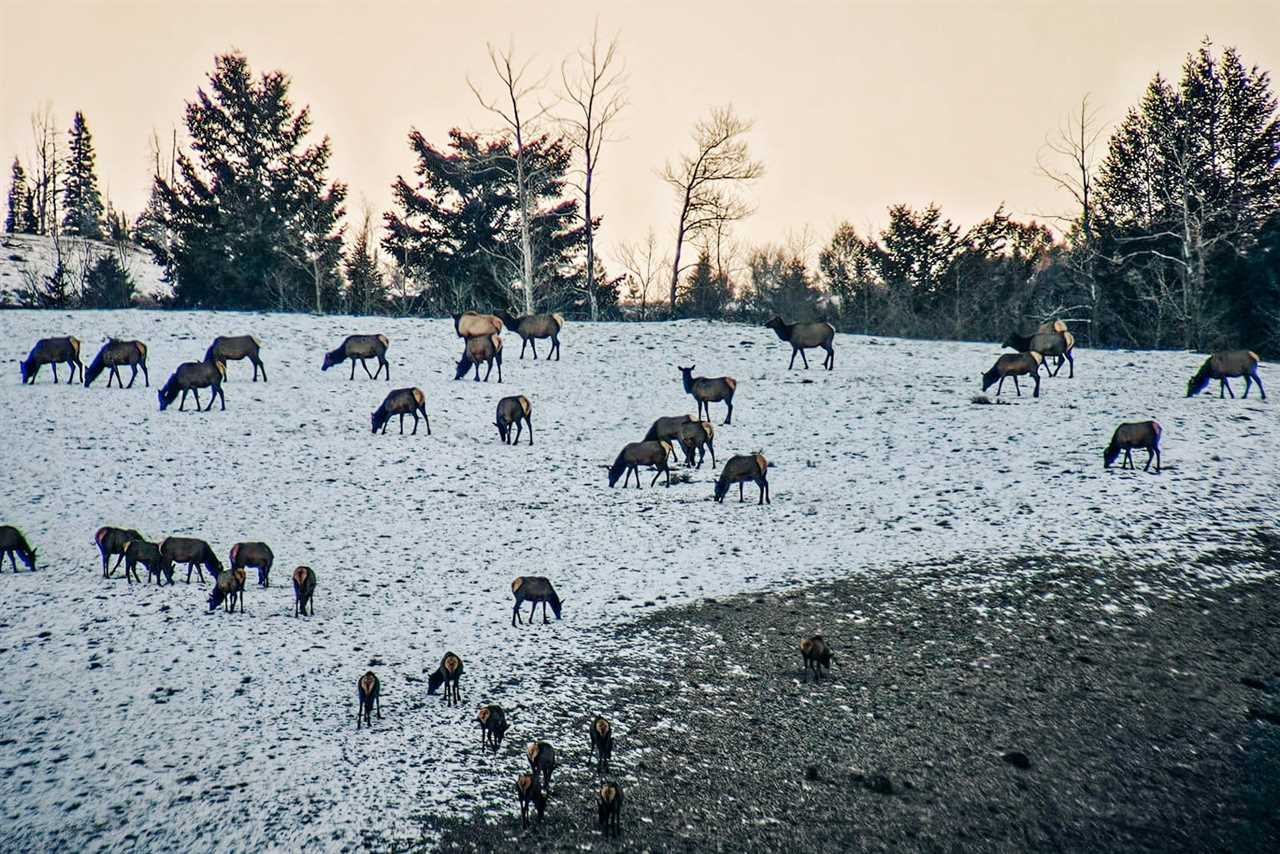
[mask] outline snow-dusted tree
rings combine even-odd
[[[33,206],[31,192],[26,173],[17,157],[12,163],[10,187],[7,200],[7,212],[4,229],[6,233],[35,233],[35,224],[32,218]]]
[[[93,239],[101,239],[103,232],[104,207],[95,172],[95,156],[91,135],[82,112],[76,110],[69,136],[68,155],[65,162],[63,185],[63,231],[68,234]]]

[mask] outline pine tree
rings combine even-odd
[[[378,262],[378,251],[371,232],[371,221],[367,216],[358,234],[346,257],[344,269],[347,284],[345,298],[347,308],[351,313],[364,315],[378,313],[385,307],[387,300],[387,287]]]
[[[30,188],[28,184],[26,174],[18,158],[15,158],[12,165],[10,188],[7,201],[7,212],[4,229],[6,233],[33,233]]]
[[[82,112],[78,111],[74,115],[72,127],[69,132],[70,140],[63,187],[64,210],[63,233],[92,239],[102,239],[104,207],[95,172],[95,157],[91,135]]]
[[[128,271],[123,268],[114,252],[108,252],[100,257],[89,271],[81,298],[81,306],[87,308],[124,308],[130,305],[134,292],[134,283]]]
[[[709,251],[705,247],[700,250],[697,260],[677,298],[677,314],[684,316],[708,318],[716,318],[721,316],[731,296],[727,279],[714,271]]]

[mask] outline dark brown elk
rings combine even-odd
[[[185,537],[168,537],[161,544],[160,549],[164,571],[172,579],[174,565],[180,563],[187,565],[186,583],[190,583],[192,569],[196,571],[201,582],[205,582],[203,569],[209,570],[211,577],[217,579],[223,570],[223,566],[212,549],[205,540]]]
[[[800,641],[800,647],[805,667],[805,678],[812,669],[814,681],[820,681],[823,667],[829,674],[830,664],[834,657],[823,635],[815,635]]]
[[[1244,395],[1246,399],[1252,383],[1257,384],[1261,398],[1266,399],[1265,390],[1256,370],[1260,360],[1256,353],[1249,351],[1225,351],[1215,353],[1208,358],[1188,383],[1187,397],[1192,397],[1204,389],[1210,381],[1216,379],[1220,381],[1220,398],[1224,396],[1224,392],[1228,393],[1234,398],[1234,392],[1227,381],[1228,377],[1244,377],[1246,384]]]
[[[686,466],[694,467],[694,454],[698,452],[697,467],[700,468],[705,458],[707,450],[711,451],[713,469],[716,464],[713,444],[714,430],[711,421],[698,421],[683,424],[680,429],[678,440],[685,454],[686,460]]]
[[[515,602],[512,613],[512,625],[524,624],[519,614],[520,607],[526,600],[532,604],[528,624],[532,625],[537,605],[542,603],[544,624],[549,623],[546,612],[549,604],[557,620],[561,619],[563,601],[558,596],[551,582],[546,577],[520,576],[513,580],[511,587]]]
[[[1006,354],[999,356],[992,368],[982,376],[982,388],[984,392],[998,380],[997,397],[1000,394],[1004,380],[1008,377],[1013,377],[1016,393],[1020,396],[1019,376],[1032,375],[1035,384],[1033,396],[1038,398],[1040,390],[1039,368],[1044,359],[1041,354],[1033,351],[1014,354]]]
[[[295,596],[295,616],[307,616],[309,607],[310,613],[314,617],[314,607],[313,598],[317,582],[316,573],[308,566],[298,566],[292,574],[292,579]]]
[[[208,602],[209,610],[213,612],[221,603],[228,613],[234,613],[238,601],[243,614],[243,597],[246,575],[244,569],[227,569],[220,573],[210,594]]]
[[[37,554],[35,549],[28,544],[25,538],[17,528],[9,525],[1,525],[0,530],[0,572],[3,568],[3,559],[8,556],[13,572],[18,572],[17,559],[21,559],[30,571],[35,571]]]
[[[1104,468],[1109,468],[1123,451],[1125,457],[1122,467],[1136,468],[1132,458],[1132,449],[1144,449],[1149,452],[1144,471],[1148,471],[1154,458],[1157,474],[1161,469],[1161,455],[1159,446],[1162,434],[1162,426],[1157,422],[1152,420],[1120,424],[1115,431],[1108,446],[1104,451]]]
[[[835,331],[833,326],[825,321],[811,322],[786,323],[780,317],[775,317],[764,325],[773,330],[780,339],[791,344],[793,349],[788,369],[793,369],[796,353],[800,354],[805,369],[809,368],[804,351],[811,348],[820,347],[826,351],[822,366],[832,371],[834,365],[834,355],[833,342]]]
[[[463,674],[464,667],[461,658],[452,652],[446,652],[437,669],[428,676],[428,694],[434,694],[443,686],[446,705],[450,706],[460,703],[460,679]]]
[[[505,311],[498,311],[494,313],[508,328],[522,338],[521,360],[527,346],[532,346],[533,358],[537,360],[536,339],[551,339],[552,347],[548,360],[554,356],[556,361],[560,361],[560,346],[558,335],[564,325],[564,318],[559,314],[541,314],[516,317]]]
[[[1061,332],[1053,330],[1046,332],[1038,332],[1029,336],[1023,336],[1012,332],[1001,346],[1016,350],[1020,353],[1034,352],[1040,354],[1042,363],[1045,358],[1058,357],[1057,367],[1050,373],[1047,366],[1045,371],[1056,377],[1061,368],[1064,357],[1070,366],[1069,378],[1074,378],[1074,336],[1069,332]]]
[[[590,728],[590,757],[596,758],[598,770],[607,770],[611,757],[613,744],[612,725],[608,720],[601,716],[595,716]]]
[[[462,356],[456,367],[455,380],[462,379],[473,366],[475,370],[474,381],[480,381],[480,363],[485,363],[487,367],[484,379],[487,383],[496,361],[498,372],[498,382],[502,383],[502,340],[500,336],[494,335],[473,336],[467,338]]]
[[[668,459],[673,453],[671,442],[663,440],[628,443],[618,455],[610,469],[608,477],[610,487],[614,487],[618,479],[626,473],[623,484],[625,489],[632,473],[636,474],[636,488],[640,488],[639,466],[649,466],[656,470],[651,484],[652,488],[660,475],[666,474],[666,486],[670,487],[670,471],[668,465]]]
[[[140,563],[148,569],[148,584],[154,579],[158,586],[165,583],[165,563],[161,554],[159,545],[142,539],[126,542],[124,553],[125,559],[126,577],[138,578],[135,567]],[[168,568],[167,580],[169,584],[173,584],[173,568],[170,564]]]
[[[221,361],[190,362],[181,364],[158,392],[160,412],[166,410],[181,392],[179,411],[184,411],[186,397],[189,391],[194,393],[197,411],[200,411],[199,389],[207,387],[211,389],[211,395],[208,406],[205,411],[211,410],[215,400],[220,398],[221,408],[225,412],[225,395],[222,389],[222,384],[226,376],[226,365]]]
[[[89,387],[104,370],[108,370],[108,389],[114,379],[121,388],[132,388],[140,367],[144,376],[144,384],[149,387],[149,375],[146,363],[147,349],[142,341],[109,339],[99,351],[85,373],[82,374],[85,387]],[[119,373],[120,366],[129,366],[132,370],[130,382],[125,386]]]
[[[542,779],[542,787],[545,792],[549,792],[551,776],[558,764],[554,747],[550,743],[543,741],[531,742],[527,747],[526,752],[529,763],[534,774],[540,774]]]
[[[132,540],[144,540],[142,534],[132,529],[122,529],[105,526],[95,532],[95,542],[100,552],[102,562],[103,578],[109,578],[125,558],[125,545]],[[112,555],[118,556],[115,565],[108,569],[109,560]]]
[[[684,425],[694,423],[694,419],[686,414],[678,416],[664,416],[655,420],[643,438],[643,441],[670,441],[673,447],[671,458],[675,460],[674,447],[678,440],[680,432]]]
[[[382,719],[380,708],[380,682],[374,671],[368,671],[358,680],[357,687],[358,705],[357,724],[357,729],[360,729],[362,716],[365,725],[371,727],[371,715],[376,707],[378,719]]]
[[[543,819],[547,802],[547,796],[539,784],[536,777],[530,773],[524,773],[519,775],[516,782],[517,792],[521,808],[522,827],[529,827],[529,808],[531,804],[536,808],[537,817],[540,824]]]
[[[271,550],[264,542],[243,542],[233,545],[230,551],[229,558],[230,569],[243,569],[247,567],[252,567],[258,570],[258,586],[264,588],[269,587],[269,574],[273,564],[274,556]]]
[[[748,455],[738,455],[731,457],[723,468],[714,488],[714,500],[722,503],[731,484],[738,483],[740,490],[740,503],[744,500],[743,489],[745,482],[752,481],[759,487],[760,495],[759,504],[771,503],[767,478],[768,462],[762,454],[756,453]]]
[[[608,781],[601,786],[597,796],[598,806],[598,821],[606,835],[620,833],[620,821],[623,804],[623,794],[622,787],[616,781]]]
[[[218,361],[223,362],[248,358],[252,362],[254,369],[253,381],[257,381],[259,370],[261,370],[263,381],[267,382],[267,373],[259,355],[261,345],[253,336],[244,335],[242,336],[220,336],[215,338],[206,352],[205,357],[206,362]]]
[[[389,393],[377,410],[371,414],[372,432],[376,434],[381,430],[384,435],[391,416],[399,415],[400,434],[403,435],[404,415],[412,415],[414,422],[412,435],[416,435],[419,421],[419,412],[426,423],[427,433],[431,436],[431,429],[425,406],[425,395],[420,388],[412,387],[394,390]]]
[[[533,445],[533,430],[531,418],[531,405],[526,397],[521,395],[504,397],[497,404],[495,423],[502,441],[508,444],[517,444],[523,429],[523,424],[528,424],[529,437],[528,444]],[[516,429],[514,441],[510,438],[513,424]]]
[[[68,383],[75,382],[75,369],[79,366],[81,379],[84,379],[84,367],[80,359],[80,341],[73,337],[39,339],[26,359],[20,362],[20,370],[23,384],[34,383],[40,368],[47,363],[52,367],[55,385],[58,383],[57,366],[60,362],[67,364],[71,375]]]
[[[509,727],[504,710],[499,704],[490,704],[479,707],[476,719],[481,729],[482,737],[482,747],[490,746],[496,754]]]
[[[698,405],[698,416],[700,420],[705,409],[707,421],[711,419],[709,406],[711,402],[725,402],[727,410],[725,425],[731,424],[733,408],[733,397],[736,390],[736,379],[726,376],[714,378],[693,377],[692,372],[696,366],[685,367],[677,366],[681,372],[684,390],[693,396]]]
[[[325,354],[322,365],[322,372],[349,359],[351,363],[350,380],[354,380],[354,371],[358,360],[370,379],[376,379],[385,368],[386,380],[390,380],[389,365],[385,355],[390,342],[385,335],[378,334],[374,335],[349,335],[338,348]],[[378,360],[378,370],[372,373],[368,372],[367,361],[370,357]]]
[[[503,329],[503,321],[498,317],[492,314],[482,314],[478,312],[469,310],[457,315],[451,315],[457,336],[461,338],[495,335],[499,334]]]

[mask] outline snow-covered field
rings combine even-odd
[[[21,849],[151,847],[215,850],[354,846],[368,836],[416,838],[412,814],[511,808],[523,742],[538,736],[578,749],[598,692],[659,667],[625,625],[641,609],[852,573],[898,571],[915,563],[1019,555],[1172,563],[1226,584],[1275,572],[1275,566],[1213,559],[1224,546],[1247,552],[1256,530],[1274,528],[1280,511],[1277,403],[1182,396],[1199,354],[1079,350],[1076,379],[1044,379],[1042,397],[989,407],[970,403],[997,346],[837,336],[836,371],[786,371],[789,350],[767,329],[704,323],[567,325],[561,363],[517,359],[518,338],[509,337],[503,384],[451,381],[459,345],[447,320],[129,312],[0,312],[0,340],[7,341],[0,395],[5,440],[0,521],[18,525],[40,550],[40,572],[0,575],[0,802],[6,843]],[[713,474],[707,467],[669,488],[608,489],[604,468],[659,415],[695,412],[675,365],[738,378],[734,425],[716,428],[718,458],[759,449],[771,460],[772,505],[711,501]],[[247,589],[245,614],[206,613],[207,584],[158,588],[102,579],[92,533],[102,524],[137,528],[154,540],[179,533],[206,538],[223,558],[237,540],[266,540],[278,556],[270,590]],[[151,389],[53,386],[47,367],[35,386],[20,386],[17,363],[39,336],[77,335],[87,364],[106,335],[141,338],[150,346]],[[231,362],[226,412],[158,412],[155,392],[178,362],[200,358],[215,334],[258,336],[271,382],[251,383],[248,362]],[[1101,451],[1117,422],[1151,417],[1165,426],[1163,475],[1102,470]],[[347,380],[347,366],[321,373],[322,353],[353,332],[384,332],[391,340],[392,381]],[[370,436],[369,415],[391,387],[423,387],[434,434]],[[512,629],[510,580],[521,573],[550,575],[565,600],[563,621]],[[535,445],[503,446],[492,423],[497,398],[517,392],[532,399]],[[425,675],[450,648],[466,660],[461,709],[425,695]],[[509,709],[514,725],[498,757],[480,754],[474,706],[492,700]],[[371,666],[383,679],[383,721],[355,731],[355,679]],[[1141,609],[1145,597],[1177,595],[1185,578],[1172,572],[1165,587],[1136,589],[1121,578],[1099,594],[1103,605]],[[319,574],[315,617],[294,619],[288,572],[305,562]],[[579,662],[626,648],[636,669],[581,681]],[[1280,395],[1280,372],[1260,370]]]
[[[1,234],[0,239],[0,304],[21,304],[17,294],[29,288],[32,279],[38,281],[54,272],[58,252],[51,237],[20,234]],[[124,268],[133,280],[136,294],[146,300],[152,300],[171,293],[171,288],[163,279],[163,269],[155,263],[150,254],[138,247],[131,247],[124,252]],[[101,256],[116,251],[109,243],[63,236],[60,241],[63,260],[73,279],[87,271]]]

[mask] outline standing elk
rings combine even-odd
[[[101,554],[103,577],[108,579],[125,559],[125,548],[127,543],[132,540],[144,540],[142,534],[132,529],[121,529],[108,526],[104,526],[96,531],[94,539]],[[117,556],[115,565],[108,569],[109,560],[112,555]]]
[[[4,557],[8,557],[14,574],[18,571],[16,559],[20,558],[30,571],[35,571],[37,555],[36,550],[30,546],[23,535],[16,527],[8,525],[0,525],[0,571],[2,571]]]
[[[607,770],[611,757],[613,744],[612,725],[606,718],[597,715],[594,719],[589,730],[590,738],[590,752],[589,756],[597,760],[597,770]]]
[[[1041,354],[1041,364],[1045,358],[1058,357],[1057,367],[1050,373],[1046,363],[1045,370],[1051,376],[1056,377],[1061,368],[1064,357],[1070,366],[1069,378],[1074,378],[1074,337],[1070,332],[1051,329],[1049,332],[1041,331],[1029,336],[1023,336],[1013,332],[1003,342],[1002,347],[1011,348],[1021,353],[1033,352]]]
[[[536,339],[551,339],[552,348],[546,359],[550,360],[554,356],[556,361],[560,361],[560,346],[558,335],[565,323],[563,317],[558,313],[530,315],[515,317],[504,311],[493,312],[508,328],[522,338],[521,360],[527,346],[532,346],[533,358],[537,360]]]
[[[521,811],[522,827],[529,827],[529,808],[531,804],[536,808],[538,823],[542,822],[547,802],[547,796],[540,786],[535,775],[528,773],[522,773],[517,778],[516,785]]]
[[[254,336],[244,335],[240,336],[220,336],[215,338],[207,350],[205,356],[205,362],[219,361],[225,364],[227,361],[249,359],[254,366],[253,382],[257,381],[259,370],[261,370],[263,382],[267,382],[267,373],[259,355],[261,344]]]
[[[672,443],[673,447],[670,459],[675,460],[674,445],[679,436],[683,426],[690,423],[694,423],[694,419],[686,414],[678,416],[663,416],[655,420],[641,441],[667,441]]]
[[[636,488],[640,488],[639,465],[649,466],[656,470],[650,487],[654,487],[659,476],[666,474],[666,486],[670,487],[670,470],[668,464],[668,457],[674,455],[671,442],[664,440],[635,442],[627,444],[618,455],[609,471],[608,477],[609,487],[614,487],[618,479],[626,473],[623,484],[625,489],[632,473],[636,475]]]
[[[800,640],[800,648],[805,667],[805,675],[806,679],[811,669],[814,675],[814,681],[820,681],[823,667],[829,673],[831,662],[835,657],[821,634]]]
[[[208,406],[205,411],[211,410],[215,400],[220,398],[221,410],[225,411],[225,395],[222,389],[222,384],[226,377],[226,367],[223,361],[182,363],[158,392],[160,411],[165,411],[181,393],[179,412],[184,410],[186,397],[189,391],[194,393],[197,411],[200,411],[199,388],[208,387],[212,390]]]
[[[405,414],[412,415],[414,422],[412,435],[416,435],[419,422],[419,412],[426,423],[427,433],[431,435],[430,423],[425,408],[425,396],[423,391],[416,387],[396,389],[389,393],[377,410],[371,414],[372,433],[385,432],[391,416],[399,415],[400,434],[402,435]]]
[[[515,602],[512,613],[512,627],[524,623],[519,614],[520,606],[527,600],[532,604],[528,622],[532,626],[537,605],[542,603],[544,624],[549,623],[546,611],[549,604],[557,620],[561,619],[563,601],[558,596],[551,582],[546,577],[520,576],[513,580],[511,587]]]
[[[834,355],[833,342],[835,331],[833,326],[826,321],[787,323],[776,316],[764,325],[774,331],[780,339],[791,344],[793,348],[788,370],[793,369],[796,353],[800,354],[805,369],[809,368],[804,350],[821,346],[826,352],[822,365],[829,370],[834,369]]]
[[[292,572],[292,579],[295,596],[295,617],[300,615],[307,616],[310,608],[310,615],[314,617],[314,607],[313,598],[317,581],[316,573],[309,566],[299,566]]]
[[[1244,395],[1246,399],[1252,383],[1257,384],[1261,398],[1266,399],[1265,390],[1256,370],[1260,360],[1256,353],[1249,351],[1225,351],[1212,354],[1202,365],[1188,383],[1187,397],[1193,397],[1204,389],[1212,379],[1220,380],[1220,398],[1224,396],[1224,392],[1229,393],[1234,400],[1235,396],[1227,381],[1228,377],[1244,377],[1246,384]]]
[[[696,466],[700,468],[705,458],[707,450],[711,451],[713,469],[716,464],[713,444],[714,430],[711,421],[697,421],[681,425],[678,439],[686,457],[685,465],[693,468],[695,452],[699,453]]]
[[[121,388],[132,388],[140,367],[144,376],[144,384],[149,388],[149,375],[146,363],[147,349],[143,341],[110,339],[101,348],[88,368],[82,375],[85,387],[89,387],[104,370],[109,370],[107,388],[110,388],[113,378]],[[119,373],[120,366],[129,366],[132,370],[130,381],[126,387]]]
[[[242,568],[232,569],[228,568],[219,574],[208,600],[209,611],[214,611],[221,603],[228,613],[234,613],[238,601],[243,614],[243,596],[246,577],[246,572]]]
[[[1158,422],[1151,420],[1142,422],[1122,423],[1115,431],[1108,446],[1104,451],[1104,468],[1110,468],[1123,450],[1124,456],[1122,467],[1136,468],[1132,458],[1132,449],[1144,449],[1149,452],[1144,471],[1148,471],[1154,458],[1157,474],[1161,469],[1161,460],[1160,443],[1162,435],[1162,427]]]
[[[26,359],[20,362],[20,370],[23,384],[34,383],[40,368],[47,363],[51,366],[55,384],[58,384],[57,367],[59,363],[67,363],[70,373],[69,383],[75,382],[75,369],[79,366],[81,379],[84,379],[84,367],[80,358],[80,341],[73,337],[64,337],[40,339],[36,343]]]
[[[984,392],[998,380],[997,397],[1001,393],[1003,382],[1008,377],[1013,377],[1016,393],[1020,396],[1019,376],[1032,375],[1035,385],[1032,397],[1039,397],[1040,389],[1039,369],[1044,357],[1038,352],[1033,351],[1000,355],[992,368],[982,375],[982,388]]]
[[[507,444],[517,444],[523,428],[522,424],[528,424],[529,437],[528,444],[533,445],[533,428],[531,418],[531,405],[528,399],[522,395],[504,397],[498,402],[496,412],[495,423],[502,441]],[[511,440],[511,429],[514,424],[516,431],[514,441]]]
[[[550,743],[543,741],[534,741],[527,746],[526,753],[532,772],[536,775],[540,774],[542,779],[542,787],[544,791],[549,793],[551,776],[558,764],[554,747]]]
[[[620,821],[623,803],[623,793],[621,785],[614,781],[608,781],[601,786],[597,796],[598,806],[598,821],[606,835],[620,833]]]
[[[693,396],[698,405],[698,418],[700,419],[705,408],[706,420],[711,421],[709,403],[724,401],[727,407],[727,412],[724,425],[731,424],[733,409],[733,397],[736,390],[736,379],[726,376],[712,378],[691,376],[696,365],[688,367],[677,366],[681,372],[684,390]]]
[[[322,371],[326,371],[346,360],[350,360],[351,366],[350,380],[354,380],[354,371],[358,360],[370,378],[376,380],[385,368],[386,380],[390,380],[389,364],[386,358],[386,353],[390,341],[384,334],[374,335],[350,335],[336,349],[325,354],[322,365]],[[368,372],[367,361],[370,357],[378,360],[378,370],[372,373]]]
[[[464,669],[462,659],[453,652],[446,652],[437,669],[428,676],[428,695],[435,694],[443,684],[445,705],[451,706],[460,703],[460,680]]]
[[[504,710],[499,704],[488,704],[478,708],[476,720],[481,729],[482,739],[482,749],[488,745],[495,753],[499,750],[501,743],[509,727]]]
[[[480,381],[480,363],[485,363],[487,367],[484,379],[487,383],[496,361],[498,372],[498,382],[502,383],[502,339],[498,334],[473,336],[467,338],[462,356],[457,365],[454,380],[461,380],[474,365],[475,372],[474,381]]]
[[[230,549],[229,560],[231,569],[243,569],[247,567],[252,567],[258,570],[258,586],[264,588],[269,587],[269,574],[273,564],[274,556],[271,550],[264,542],[241,542],[236,544]]]
[[[483,314],[469,309],[461,314],[451,315],[457,336],[461,338],[467,338],[481,336],[498,335],[503,329],[503,321],[498,317],[492,314]]]
[[[187,567],[186,583],[190,584],[192,569],[196,571],[201,582],[205,581],[203,569],[209,570],[211,577],[217,579],[223,571],[223,567],[213,550],[206,541],[194,538],[172,536],[167,538],[161,543],[160,549],[164,572],[172,579],[175,564],[184,563]]]
[[[378,720],[382,719],[380,708],[380,682],[374,671],[368,671],[358,680],[357,687],[358,700],[357,729],[360,729],[362,716],[365,725],[371,727],[371,715],[376,705]]]
[[[740,490],[740,503],[744,501],[743,488],[746,481],[754,481],[760,490],[759,504],[771,503],[769,488],[767,478],[768,462],[762,454],[758,452],[750,455],[738,455],[731,457],[723,468],[714,488],[714,501],[722,503],[731,484],[738,483]]]
[[[137,579],[136,568],[137,564],[142,563],[148,570],[148,585],[154,579],[158,586],[164,584],[165,574],[165,564],[159,545],[142,539],[135,539],[126,543],[124,551],[127,580],[130,575]],[[169,564],[167,574],[168,584],[173,585],[173,567]]]

